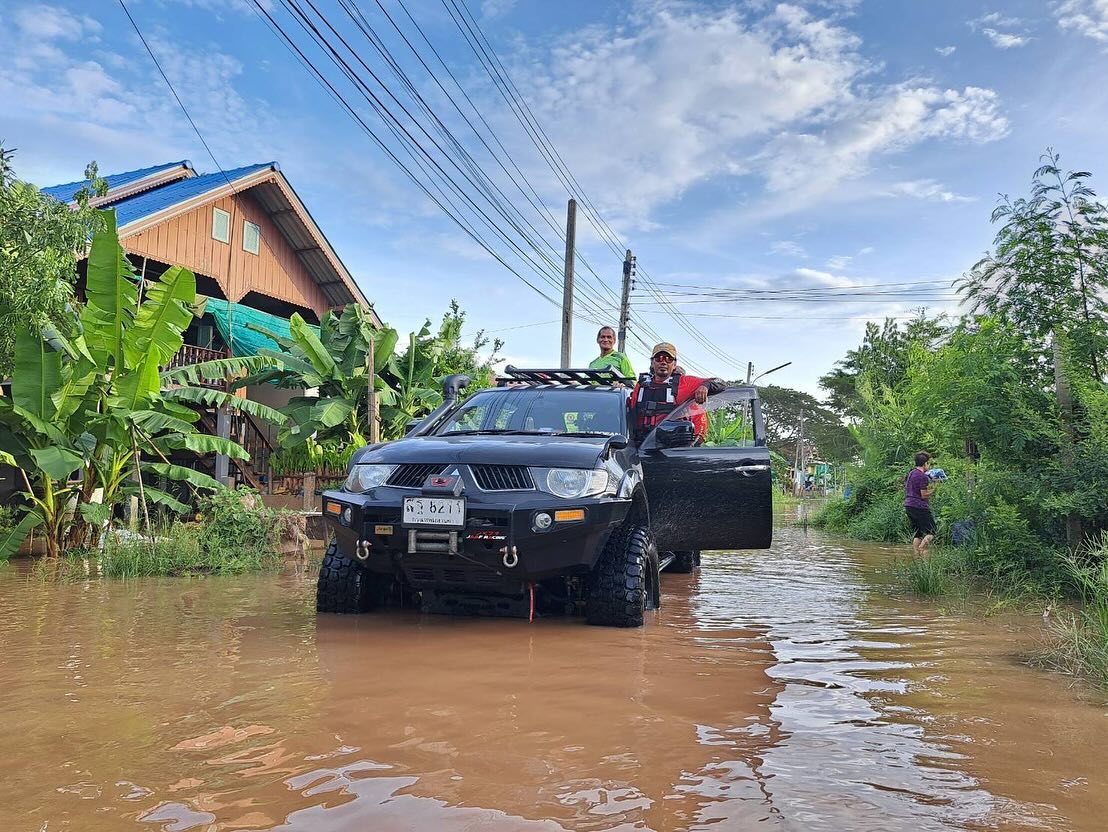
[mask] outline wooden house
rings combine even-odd
[[[198,293],[208,298],[205,316],[192,324],[174,364],[193,363],[226,356],[253,354],[261,345],[276,348],[272,342],[245,328],[247,320],[279,334],[288,334],[288,319],[295,311],[310,323],[318,324],[324,312],[354,303],[369,307],[366,297],[275,161],[200,175],[187,160],[107,176],[108,193],[92,200],[92,206],[115,209],[120,241],[137,272],[148,280],[179,264],[196,273]],[[268,457],[274,446],[275,429],[244,415],[202,412],[201,423],[207,430],[236,439],[252,454],[249,464],[220,458],[210,461],[209,471],[263,489],[268,481]],[[263,385],[243,390],[244,396],[277,408],[299,393]],[[44,192],[67,203],[87,181],[44,188]],[[79,265],[80,291],[86,263]]]

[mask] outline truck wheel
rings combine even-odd
[[[645,526],[630,525],[612,534],[598,562],[589,577],[586,604],[586,622],[591,625],[626,627],[640,627],[643,623],[645,610],[656,608],[658,599],[657,582],[657,551],[653,536]]]
[[[366,612],[384,603],[388,596],[393,580],[391,575],[383,576],[363,570],[356,562],[339,551],[337,540],[333,539],[328,546],[317,581],[317,612],[327,613],[353,614]]]
[[[699,552],[693,551],[677,551],[672,553],[674,557],[667,567],[667,571],[682,574],[692,573],[698,565],[699,557]]]

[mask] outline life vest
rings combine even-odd
[[[637,438],[641,439],[670,414],[678,405],[678,398],[680,383],[682,378],[681,374],[675,373],[666,382],[658,384],[653,381],[652,375],[644,374],[640,377],[634,401],[632,403],[633,422]]]

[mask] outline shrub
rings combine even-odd
[[[836,532],[845,532],[851,519],[853,506],[852,501],[840,498],[829,500],[811,519],[810,524],[816,527]]]
[[[890,494],[885,493],[866,506],[863,511],[849,521],[846,530],[849,535],[858,539],[889,542],[904,542],[909,536],[910,529],[903,503],[903,496],[898,492]]]
[[[275,553],[278,533],[277,513],[264,505],[256,491],[243,487],[236,490],[220,490],[200,501],[199,545],[208,557],[233,560],[242,555],[261,558],[268,553]]]
[[[975,567],[980,574],[1001,579],[1022,579],[1031,578],[1039,581],[1053,579],[1058,575],[1056,551],[1032,531],[1030,523],[1015,506],[1003,499],[999,499],[984,511],[984,516],[977,530],[977,542],[973,552]]]
[[[131,577],[160,575],[237,574],[277,567],[280,563],[277,542],[280,526],[277,513],[263,505],[255,492],[244,488],[236,491],[226,490],[216,492],[201,501],[199,523],[174,522],[160,527],[150,536],[129,532],[116,532],[106,539],[101,561],[102,574],[111,577]]]

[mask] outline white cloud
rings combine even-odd
[[[1053,4],[1059,27],[1067,31],[1073,31],[1102,43],[1108,43],[1108,0],[1062,0]]]
[[[935,50],[938,54],[944,57],[948,57],[956,51],[957,47],[952,45],[950,46],[940,47],[936,47]]]
[[[987,142],[1003,136],[1009,129],[994,91],[979,88],[945,89],[927,80],[877,81],[881,68],[862,53],[862,40],[835,16],[821,18],[796,4],[780,3],[760,19],[733,8],[705,9],[672,0],[642,0],[619,26],[592,26],[567,36],[548,51],[517,53],[512,73],[570,167],[616,227],[649,228],[655,211],[704,183],[734,182],[741,186],[745,199],[720,206],[721,213],[744,211],[748,216],[797,210],[833,193],[838,183],[867,174],[876,157],[900,152],[931,138]],[[553,194],[557,186],[547,174],[544,183]]]
[[[991,28],[986,28],[981,31],[990,41],[996,48],[1007,49],[1025,46],[1031,42],[1032,38],[1026,35],[1019,35],[1011,33],[1001,32]]]
[[[844,287],[853,285],[851,281],[843,276],[808,268],[798,268],[790,275],[793,279],[788,281],[788,286]]]
[[[975,201],[974,197],[960,195],[946,189],[938,182],[932,179],[920,179],[922,180],[907,181],[894,184],[890,190],[890,195],[905,196],[927,201],[935,201],[947,203],[962,203]]]
[[[484,0],[481,4],[481,16],[485,19],[491,19],[503,16],[507,14],[513,10],[516,4],[516,0]]]
[[[26,37],[44,40],[53,40],[58,39],[72,41],[96,37],[102,30],[101,25],[95,20],[87,16],[77,15],[61,8],[45,5],[32,5],[21,8],[14,14],[13,19],[17,29]]]
[[[852,256],[844,255],[834,255],[828,259],[826,266],[829,269],[833,271],[841,271],[848,267],[854,259]]]
[[[991,12],[968,22],[969,27],[975,31],[986,26],[1011,28],[1022,25],[1023,21],[1020,18],[1005,16],[998,12]]]
[[[770,247],[771,253],[786,256],[800,258],[807,258],[807,253],[802,245],[790,240],[775,241]]]

